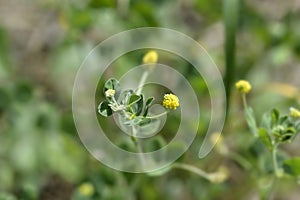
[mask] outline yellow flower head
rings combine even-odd
[[[147,52],[144,56],[143,59],[143,64],[157,63],[158,59],[158,55],[157,52],[152,50],[152,51]]]
[[[241,81],[238,81],[235,85],[238,91],[241,93],[247,94],[248,93],[251,91],[251,86],[249,82],[244,80],[239,80]]]
[[[95,191],[94,186],[90,183],[84,183],[80,185],[78,191],[79,189],[79,193],[84,196],[91,196],[93,195]]]
[[[300,118],[300,111],[298,109],[291,107],[290,110],[290,116],[294,118]]]
[[[172,109],[176,110],[177,107],[179,107],[179,100],[177,96],[173,94],[165,94],[164,97],[164,99],[162,103],[163,106],[168,109]]]
[[[115,94],[115,90],[111,89],[107,89],[109,90],[105,91],[105,96],[108,97],[113,97]]]

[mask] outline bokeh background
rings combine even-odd
[[[189,35],[203,45],[212,57],[222,74],[228,78],[229,87],[233,88],[234,81],[242,78],[251,81],[254,89],[248,98],[258,118],[263,113],[275,107],[287,114],[290,106],[299,107],[300,99],[299,87],[300,83],[300,0],[240,0],[237,7],[224,6],[228,0],[180,0],[174,1],[152,0],[12,0],[0,0],[0,200],[20,199],[25,200],[39,199],[44,200],[93,199],[98,200],[139,199],[143,200],[168,199],[185,200],[204,199],[260,199],[262,189],[268,182],[268,176],[272,167],[270,157],[261,155],[266,151],[261,144],[256,144],[245,123],[240,96],[233,89],[230,94],[230,107],[227,121],[223,133],[223,144],[229,153],[225,156],[223,151],[214,150],[207,158],[199,160],[197,154],[209,120],[209,96],[205,84],[188,63],[165,52],[160,52],[160,62],[174,66],[190,81],[203,105],[199,133],[195,141],[189,150],[178,162],[191,164],[210,172],[215,171],[220,166],[226,167],[230,173],[228,180],[219,184],[214,184],[194,174],[180,170],[173,170],[161,176],[142,174],[132,174],[115,171],[101,164],[88,153],[80,141],[74,125],[71,108],[73,83],[77,70],[85,57],[94,46],[115,33],[134,28],[151,26],[171,28]],[[141,50],[124,55],[108,69],[100,84],[111,76],[119,77],[133,66],[139,64],[145,51]],[[297,200],[300,195],[300,188],[295,180],[286,178],[276,184],[272,195],[274,199]],[[284,156],[300,156],[299,136],[292,144],[287,144],[282,147]],[[173,122],[164,129],[166,138],[170,137]],[[224,13],[234,13],[238,9],[238,14],[224,17]],[[107,127],[114,126],[109,122],[103,125]],[[229,28],[226,38],[225,23]],[[232,39],[236,40],[236,48],[229,44],[234,44]],[[236,29],[229,30],[236,23]],[[99,102],[103,95],[99,92]]]

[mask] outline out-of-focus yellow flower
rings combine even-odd
[[[84,196],[91,196],[93,195],[95,191],[94,186],[90,183],[84,183],[80,185],[78,191],[79,189],[79,193]]]
[[[298,109],[291,107],[290,110],[290,116],[294,118],[300,118],[300,111]]]
[[[227,180],[229,176],[229,171],[226,167],[222,166],[218,169],[218,171],[214,173],[211,173],[209,176],[209,180],[213,183],[221,183]]]
[[[173,94],[165,94],[164,97],[164,99],[162,103],[163,106],[168,109],[172,109],[176,110],[177,108],[178,106],[179,108],[180,103],[179,105],[179,100],[177,96]]]
[[[115,90],[111,89],[107,89],[109,90],[105,91],[105,96],[108,97],[113,97],[115,94]]]
[[[248,81],[244,80],[239,80],[241,81],[236,82],[235,87],[236,85],[237,90],[241,93],[247,94],[248,93],[251,91],[251,85]]]
[[[158,55],[157,52],[152,50],[152,51],[147,52],[144,56],[143,59],[143,64],[146,64],[157,63],[158,59]]]
[[[210,139],[210,141],[214,144],[218,145],[222,144],[223,140],[223,135],[222,137],[221,133],[215,132],[216,133],[212,133]]]

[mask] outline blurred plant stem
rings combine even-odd
[[[193,166],[186,164],[178,163],[174,163],[172,166],[172,168],[176,168],[185,170],[196,174],[210,181],[211,179],[209,174],[201,169],[194,166]]]
[[[245,109],[245,111],[248,107],[246,99],[246,94],[242,94],[243,105]]]
[[[272,176],[270,182],[269,180],[267,184],[266,182],[260,183],[256,183],[259,185],[260,197],[261,200],[270,200],[274,199],[274,193],[278,178],[276,176]]]
[[[238,21],[239,4],[239,0],[224,0],[223,7],[224,22],[225,30],[225,64],[226,68],[224,80],[226,92],[227,107],[227,111],[229,111],[230,102],[230,98],[232,87],[235,77],[235,62],[236,42],[235,40],[236,36],[236,32]]]
[[[277,156],[277,150],[278,144],[274,144],[272,150],[272,161],[273,163],[274,175],[277,176],[275,177],[280,176],[280,172],[278,171],[280,171],[278,167]]]
[[[176,168],[188,171],[198,175],[204,178],[213,183],[221,183],[225,181],[228,177],[228,170],[223,167],[220,167],[220,169],[218,171],[210,173],[206,172],[203,170],[197,167],[191,165],[180,163],[174,163],[173,165],[172,163],[172,168]]]
[[[144,156],[143,154],[143,150],[139,142],[138,143],[138,139],[136,137],[136,130],[134,126],[131,126],[131,134],[132,132],[131,138],[135,146],[137,151],[140,155],[140,157],[142,168],[142,170],[145,166],[146,161]]]
[[[244,169],[248,170],[252,168],[252,164],[245,158],[241,155],[235,152],[233,152],[228,155],[230,159],[231,158],[234,161],[241,165]]]
[[[144,84],[145,84],[145,82],[149,74],[149,69],[148,69],[143,72],[145,73],[143,73],[139,83],[138,88],[136,94],[139,95],[140,95]]]

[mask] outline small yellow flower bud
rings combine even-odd
[[[84,196],[91,196],[93,195],[95,191],[94,186],[90,183],[84,183],[80,185],[78,191],[79,189],[79,193]]]
[[[158,59],[158,55],[157,52],[152,50],[153,51],[150,51],[144,55],[143,60],[143,64],[157,63]]]
[[[251,91],[251,84],[247,81],[243,80],[239,80],[241,81],[238,81],[235,85],[238,91],[241,93],[247,94],[248,93]]]
[[[115,94],[115,90],[111,89],[107,89],[109,90],[105,91],[105,96],[108,97],[113,97]]]
[[[300,118],[300,111],[298,109],[291,107],[290,110],[290,116],[294,118]]]
[[[210,179],[211,182],[214,183],[221,183],[227,180],[229,176],[229,171],[226,167],[222,166],[218,169],[218,171],[209,175]]]
[[[177,96],[173,94],[165,94],[164,97],[164,99],[162,103],[163,106],[168,109],[172,109],[176,110],[177,108],[178,106],[179,108],[179,100]]]

